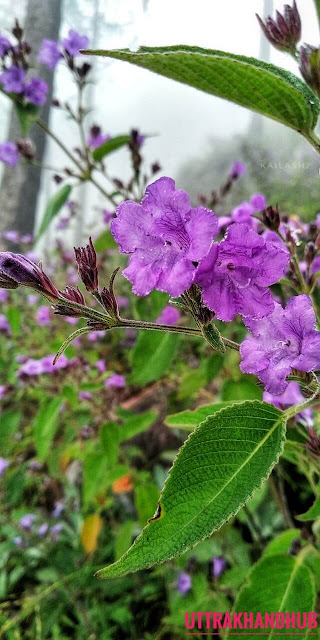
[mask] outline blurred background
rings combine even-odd
[[[176,179],[179,187],[185,187],[195,199],[199,193],[218,186],[235,157],[247,163],[250,189],[263,192],[291,213],[299,213],[308,218],[314,217],[318,206],[315,191],[320,164],[316,155],[298,135],[245,109],[125,63],[104,59],[90,58],[94,68],[85,96],[88,109],[94,105],[94,113],[89,113],[86,119],[87,129],[97,123],[104,132],[114,136],[134,128],[149,136],[142,151],[146,162],[159,161],[162,175],[169,175]],[[197,3],[181,0],[66,0],[22,0],[15,6],[8,0],[2,0],[0,10],[2,30],[10,30],[15,16],[26,26],[26,39],[32,41],[36,50],[44,38],[55,40],[66,35],[70,27],[88,35],[91,48],[136,48],[140,45],[167,45],[180,43],[218,49],[255,56],[297,72],[295,61],[272,48],[262,36],[254,12],[263,16],[283,7],[281,0],[249,0],[241,4],[233,0],[223,3],[201,0]],[[7,167],[2,174],[0,231],[13,228],[32,234],[34,225],[40,223],[48,198],[57,190],[50,171],[27,167],[16,170]],[[92,185],[83,185],[72,196],[80,201],[82,223],[66,234],[70,243],[87,238],[89,222],[97,223],[97,207],[103,207],[103,196],[97,194]],[[65,117],[63,110],[51,108],[49,100],[41,115],[71,149],[79,144],[77,127]],[[62,97],[72,105],[76,100],[76,88],[70,81],[70,75],[64,65],[58,65],[54,74],[41,66],[42,76],[53,85],[52,96],[57,99]],[[45,133],[33,130],[31,135],[35,140],[42,164],[63,166],[65,157],[54,141],[45,139]],[[9,101],[3,94],[0,98],[0,140],[11,139],[18,128]],[[312,2],[302,2],[299,7],[303,24],[303,41],[313,43],[317,37],[317,22]],[[128,149],[122,149],[111,157],[107,167],[110,175],[129,176]],[[303,191],[306,186],[311,194],[308,205],[303,204]],[[272,150],[267,144],[271,134],[278,141]],[[267,160],[269,167],[260,166]],[[292,188],[295,183],[295,196]]]

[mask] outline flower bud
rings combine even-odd
[[[114,292],[114,280],[120,268],[119,266],[112,274],[110,279],[109,288],[104,287],[101,292],[101,299],[106,310],[110,316],[114,318],[119,319],[119,310],[117,301]]]
[[[279,212],[278,207],[274,208],[272,206],[268,206],[262,213],[263,217],[263,221],[266,227],[274,231],[278,231],[280,224],[280,216]]]
[[[63,291],[59,291],[60,298],[72,301],[83,306],[86,306],[85,300],[83,295],[78,287],[67,286]],[[82,317],[82,311],[67,305],[66,303],[65,305],[63,300],[54,306],[54,312],[59,315],[74,317]]]
[[[294,52],[301,37],[301,21],[295,0],[292,7],[285,5],[283,15],[278,11],[276,11],[276,18],[275,20],[268,16],[265,22],[256,14],[258,21],[263,32],[268,41],[276,48],[282,51]]]
[[[17,142],[17,146],[18,150],[23,157],[28,160],[33,160],[35,157],[35,148],[34,143],[30,140],[26,140],[22,139],[18,141]]]
[[[306,245],[304,254],[305,260],[308,266],[310,266],[312,263],[316,254],[316,248],[314,243],[312,242],[308,242],[308,244]]]
[[[96,253],[90,236],[89,240],[89,244],[85,247],[79,248],[74,249],[76,261],[77,261],[78,269],[79,274],[87,290],[91,292],[98,290],[98,273],[96,263]]]
[[[303,77],[305,81],[319,97],[320,95],[320,49],[307,44],[302,46],[300,50],[300,70]]]
[[[39,265],[37,265],[23,255],[10,252],[0,252],[0,287],[10,289],[16,288],[20,285],[30,287],[38,291],[47,297],[50,301],[56,301],[59,297],[59,292]]]

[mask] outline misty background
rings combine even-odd
[[[320,163],[316,155],[298,134],[235,105],[122,62],[90,57],[94,82],[87,91],[87,104],[95,109],[88,116],[86,130],[93,124],[100,125],[103,132],[113,136],[128,132],[132,127],[149,136],[143,147],[143,156],[147,164],[157,161],[162,165],[159,175],[167,175],[176,179],[178,187],[187,188],[195,201],[199,193],[218,187],[234,160],[244,160],[248,167],[248,176],[235,195],[238,199],[248,198],[253,190],[265,191],[269,199],[279,202],[285,208],[312,218],[320,207],[317,202],[317,185]],[[232,0],[140,0],[19,0],[18,6],[10,0],[1,0],[0,11],[1,34],[8,35],[16,17],[24,24],[29,21],[30,41],[63,38],[71,27],[90,38],[90,48],[126,48],[137,49],[140,45],[159,46],[179,44],[194,45],[257,57],[279,65],[300,75],[293,58],[270,48],[263,38],[255,16],[256,12],[263,16],[283,7],[283,0],[247,0],[243,3]],[[0,232],[14,227],[26,232],[41,219],[48,199],[58,189],[52,178],[52,172],[33,168],[6,169],[2,168]],[[69,235],[69,241],[86,239],[87,230],[104,228],[99,211],[110,208],[101,195],[88,184],[75,189],[71,197],[79,202],[83,224]],[[47,114],[49,125],[71,149],[79,144],[78,131],[61,110],[52,107]],[[76,98],[76,88],[72,83],[68,70],[60,63],[52,79],[52,97],[73,103]],[[297,1],[303,24],[302,41],[318,45],[317,19],[311,0]],[[0,142],[11,139],[13,134],[20,135],[11,112],[11,103],[4,95],[0,95]],[[108,174],[126,179],[129,175],[129,152],[124,148],[108,158]],[[44,139],[39,143],[44,145],[43,165],[63,167],[67,164],[64,155],[53,141]],[[52,227],[45,238],[46,243],[57,233]],[[45,68],[41,66],[41,74],[45,79]]]

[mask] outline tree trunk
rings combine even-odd
[[[22,233],[33,233],[34,227],[37,199],[41,177],[41,169],[20,163],[12,169],[6,165],[4,170],[0,195],[0,232],[6,229],[15,229]],[[52,94],[54,73],[38,63],[36,57],[38,50],[43,39],[58,40],[61,18],[62,0],[28,0],[25,23],[25,40],[31,44],[33,51],[31,58],[32,67],[47,83],[49,88],[47,101],[41,112],[41,119],[48,124]],[[31,129],[28,136],[34,143],[37,151],[36,156],[37,162],[41,163],[45,152],[46,134],[35,124]],[[21,138],[19,124],[16,116],[14,107],[12,107],[7,140],[15,140]]]

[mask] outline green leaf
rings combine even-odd
[[[196,410],[192,411],[191,410],[187,410],[174,414],[169,415],[165,419],[165,424],[170,427],[178,428],[192,431],[193,429],[209,416],[210,416],[231,404],[236,404],[233,402],[222,402],[214,404],[204,405],[199,406]]]
[[[126,418],[124,424],[120,427],[118,427],[119,437],[120,442],[127,440],[144,431],[148,429],[156,419],[157,415],[155,412],[149,411],[144,413],[130,416]]]
[[[308,521],[314,520],[320,517],[320,497],[317,497],[317,498],[312,506],[308,509],[306,513],[296,516],[295,516],[297,520],[305,522]]]
[[[115,248],[118,246],[114,240],[112,236],[110,231],[105,231],[95,240],[94,245],[96,252],[100,253],[100,252]]]
[[[21,331],[21,318],[20,309],[17,307],[12,306],[8,309],[7,314],[7,316],[10,327],[13,335],[16,336],[20,335]]]
[[[276,463],[283,448],[285,433],[285,414],[269,404],[256,401],[249,401],[226,408],[209,417],[191,434],[182,448],[172,468],[160,498],[158,509],[154,517],[147,525],[128,552],[116,563],[99,572],[100,577],[116,577],[164,562],[182,553],[218,529],[248,501],[254,492],[268,476]]]
[[[119,425],[113,422],[103,424],[100,430],[100,439],[103,450],[107,459],[108,463],[112,466],[116,463],[118,455],[119,449],[119,435],[120,429]]]
[[[137,385],[144,385],[161,377],[167,372],[170,367],[176,351],[178,342],[178,336],[173,333],[165,333],[153,331],[142,331],[139,335],[138,339],[132,353],[132,373],[130,377],[130,384]]]
[[[1,414],[0,444],[1,455],[5,455],[9,451],[12,446],[14,442],[14,434],[18,429],[20,425],[21,419],[21,413],[18,411],[7,410]]]
[[[254,566],[249,575],[248,580],[241,590],[234,606],[234,611],[248,611],[254,614],[262,613],[262,619],[264,613],[277,612],[282,613],[291,612],[309,612],[314,611],[315,599],[315,590],[312,576],[305,563],[305,553],[303,551],[295,557],[278,555],[263,558]],[[274,639],[287,631],[284,629],[277,634],[270,627],[264,630],[264,639],[269,640]],[[255,634],[250,628],[250,639],[255,640],[260,638],[263,631],[260,627]],[[237,629],[237,634],[248,638],[248,629]],[[299,638],[306,638],[308,633],[307,629]],[[232,631],[226,633],[226,638],[232,637]],[[296,631],[292,631],[292,638],[295,636]]]
[[[37,231],[36,241],[40,240],[39,239],[47,229],[53,220],[57,215],[61,209],[68,199],[72,190],[72,185],[64,185],[61,189],[52,196],[47,204],[46,209],[42,218],[38,232]]]
[[[133,534],[133,530],[136,525],[136,522],[132,520],[128,520],[120,526],[116,533],[115,544],[115,560],[118,560],[127,550],[131,544]]]
[[[211,324],[201,327],[201,331],[204,338],[212,348],[223,353],[225,352],[225,347],[221,336],[219,331],[213,323],[209,323]]]
[[[300,529],[288,529],[282,533],[273,540],[271,540],[264,550],[263,555],[264,557],[274,555],[284,554],[288,554],[289,551],[294,540],[299,539],[300,535]]]
[[[225,52],[184,45],[178,45],[167,47],[142,47],[136,52],[125,50],[87,50],[88,55],[99,55],[126,61],[230,101],[274,119],[308,136],[316,124],[320,109],[320,102],[306,84],[293,74],[283,69],[256,59]]]
[[[239,380],[226,380],[222,387],[221,392],[221,399],[224,401],[238,401],[255,399],[262,400],[262,389],[254,382],[248,378],[243,377]]]
[[[147,523],[148,519],[152,517],[155,512],[157,506],[157,502],[159,497],[159,490],[157,486],[152,482],[148,482],[148,484],[139,485],[135,487],[135,503],[139,518],[139,521],[142,527]]]
[[[94,161],[100,161],[106,156],[122,147],[126,145],[130,142],[130,136],[126,134],[122,135],[119,135],[112,138],[105,142],[94,150],[92,154]]]
[[[57,397],[45,402],[36,417],[33,426],[34,437],[37,453],[40,461],[44,461],[47,457],[58,425],[58,420],[59,412],[63,402],[63,397]]]
[[[17,115],[23,136],[27,136],[28,133],[31,127],[37,119],[40,112],[40,107],[32,104],[31,103],[24,105],[14,100],[14,103]]]

